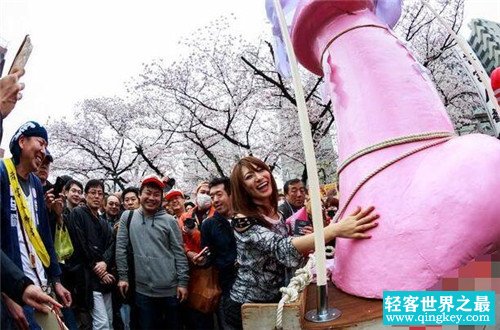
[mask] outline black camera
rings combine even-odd
[[[169,178],[168,181],[165,182],[165,186],[163,190],[165,194],[166,193],[169,192],[173,187],[175,185],[176,181],[174,178]]]
[[[194,218],[188,218],[184,220],[184,225],[187,229],[191,230],[195,228],[196,226],[196,222]]]

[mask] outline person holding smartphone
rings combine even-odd
[[[0,79],[0,143],[2,142],[3,132],[3,120],[11,113],[15,106],[18,100],[20,100],[22,97],[21,91],[24,89],[25,85],[19,81],[24,74],[25,73],[24,69],[19,69],[14,71],[10,74]],[[3,157],[3,150],[0,151],[0,156]]]
[[[18,100],[22,98],[21,92],[25,87],[24,83],[20,83],[20,78],[24,75],[25,71],[24,69],[16,69],[11,73],[4,77],[0,78],[0,111],[2,119],[5,119],[11,112],[14,108]]]
[[[10,113],[14,108],[18,100],[22,98],[21,90],[24,90],[24,84],[19,82],[20,77],[24,75],[24,69],[33,48],[29,35],[26,35],[18,51],[7,76],[0,79],[0,142],[1,144],[3,133],[3,121]],[[0,148],[0,157],[3,157],[4,151]],[[0,76],[3,68],[3,62],[0,68]]]

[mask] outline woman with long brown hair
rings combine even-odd
[[[237,261],[239,265],[237,276],[230,293],[230,299],[226,301],[224,306],[227,322],[230,326],[237,329],[242,328],[241,317],[241,305],[248,302],[269,303],[279,301],[280,295],[279,288],[285,285],[285,276],[287,268],[294,268],[299,266],[303,260],[303,255],[314,249],[314,235],[310,234],[299,237],[288,237],[285,223],[278,211],[278,189],[269,167],[259,159],[251,156],[240,159],[233,168],[231,176],[231,200],[235,215],[232,221],[237,244]],[[330,241],[336,237],[365,239],[370,237],[366,231],[376,226],[378,215],[373,213],[374,208],[370,207],[363,210],[359,208],[352,214],[339,222],[325,227],[325,241]]]

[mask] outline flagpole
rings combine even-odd
[[[305,157],[307,173],[309,180],[309,193],[311,198],[312,208],[312,214],[314,229],[315,255],[317,280],[317,309],[306,312],[306,319],[315,322],[325,322],[333,320],[339,317],[341,313],[338,309],[328,308],[328,291],[326,273],[326,261],[323,218],[321,209],[320,190],[317,166],[310,124],[302,85],[296,58],[292,45],[285,18],[280,0],[273,0],[283,38],[289,59],[293,84],[295,93]]]

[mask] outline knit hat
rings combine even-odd
[[[20,162],[21,149],[18,142],[21,136],[30,137],[39,137],[44,139],[48,144],[48,135],[46,129],[42,126],[36,122],[32,121],[28,121],[19,127],[18,129],[11,139],[9,146],[10,151],[13,157],[14,163],[17,164]]]

